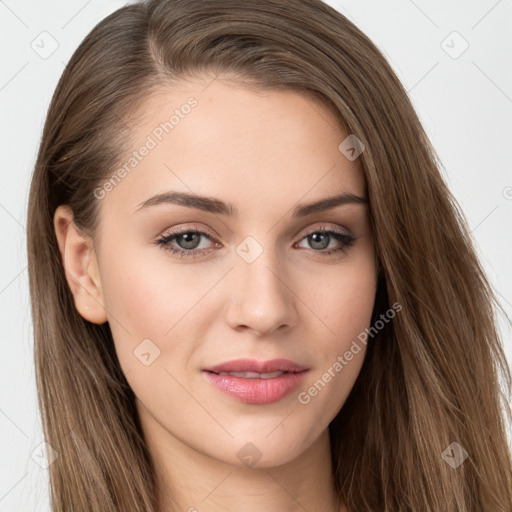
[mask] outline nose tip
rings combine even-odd
[[[267,260],[260,256],[257,260],[250,264],[243,262],[232,277],[233,288],[228,315],[228,321],[233,329],[251,329],[260,337],[268,335],[279,329],[296,324],[296,317],[294,303],[294,295],[282,277],[270,267]]]

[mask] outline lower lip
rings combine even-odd
[[[293,373],[286,373],[278,377],[264,379],[236,377],[227,375],[219,375],[212,372],[204,371],[207,378],[211,384],[221,391],[241,402],[260,405],[272,403],[280,400],[293,391],[303,380],[308,370],[305,371]]]

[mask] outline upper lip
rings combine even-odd
[[[301,372],[309,369],[299,364],[287,359],[276,359],[264,361],[260,361],[251,359],[237,359],[235,360],[228,361],[212,367],[203,368],[204,371],[208,371],[216,373],[225,372],[243,372],[245,371],[261,373],[268,373],[277,371],[296,372]]]

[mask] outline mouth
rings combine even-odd
[[[273,374],[277,372],[288,373],[297,373],[307,370],[308,368],[290,360],[281,358],[272,360],[262,361],[251,359],[238,359],[225,362],[211,367],[203,368],[203,371],[209,371],[217,374],[224,373],[231,374],[236,373],[243,374],[247,374],[247,378],[272,378]],[[255,376],[251,376],[251,374],[259,374]],[[272,375],[269,377],[265,377],[267,375]],[[260,377],[262,374],[264,377]]]
[[[280,359],[263,362],[245,359],[227,362],[210,368],[206,368],[202,370],[208,382],[221,392],[240,402],[256,405],[266,405],[281,400],[291,393],[303,380],[310,369],[288,360]]]
[[[209,372],[214,374],[223,376],[223,375],[243,378],[250,379],[269,379],[282,376],[283,375],[291,373],[297,373],[299,372],[278,371],[263,373],[246,371],[244,372]]]

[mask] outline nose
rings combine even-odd
[[[262,337],[269,335],[278,329],[290,328],[297,323],[296,296],[293,291],[293,285],[288,274],[283,271],[283,266],[278,264],[275,258],[268,256],[266,251],[250,264],[241,258],[236,261],[234,270],[230,273],[230,281],[229,285],[230,295],[227,319],[229,326],[237,331],[250,330]]]

